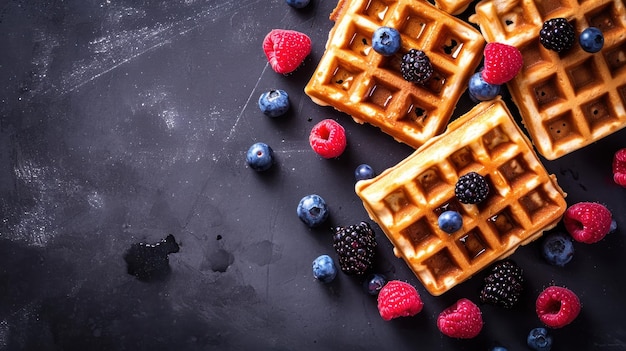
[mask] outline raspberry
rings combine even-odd
[[[612,163],[613,176],[615,183],[616,183],[626,188],[626,147],[617,151],[614,155],[613,164]]]
[[[324,158],[334,158],[340,156],[345,149],[347,144],[345,130],[340,124],[333,120],[329,119],[325,119],[314,126],[309,137],[309,141],[312,148],[315,152]]]
[[[560,328],[571,323],[578,315],[581,309],[581,304],[576,294],[572,291],[564,287],[550,286],[540,293],[536,301],[536,312],[540,320],[547,326],[553,328]]]
[[[267,34],[263,41],[263,49],[272,69],[278,73],[285,74],[290,73],[297,69],[303,61],[309,54],[311,50],[311,39],[305,34],[292,30],[274,29]]]
[[[544,22],[541,30],[540,31],[540,43],[547,49],[560,53],[570,49],[573,45],[576,39],[576,35],[573,26],[564,18],[553,18]]]
[[[394,280],[388,282],[380,291],[378,297],[378,308],[380,315],[384,320],[388,321],[395,318],[414,316],[422,310],[423,306],[423,302],[417,290],[410,284],[398,280]]]
[[[425,83],[432,75],[434,71],[431,63],[424,51],[412,49],[402,57],[401,68],[401,72],[404,79],[410,82],[421,84]]]
[[[485,200],[489,192],[489,187],[487,182],[483,176],[475,172],[469,172],[459,178],[455,186],[455,195],[460,202],[466,204],[474,204]]]
[[[481,302],[507,308],[511,308],[518,302],[523,289],[523,271],[514,261],[507,259],[497,263],[492,267],[489,275],[485,278],[483,287],[480,293],[480,298]]]
[[[481,72],[483,80],[487,83],[494,85],[500,85],[509,81],[515,77],[523,65],[523,60],[521,52],[516,47],[501,43],[494,42],[486,44],[484,51],[484,67]]]
[[[590,202],[580,202],[569,207],[564,214],[563,222],[566,229],[573,238],[575,240],[582,243],[591,244],[602,240],[609,232],[611,227],[612,217],[611,212],[604,206],[598,203]]]
[[[440,313],[437,320],[437,326],[442,333],[450,337],[468,339],[477,336],[480,332],[483,325],[482,314],[478,306],[471,301],[465,298],[461,298],[457,302]]]
[[[338,254],[340,267],[343,272],[349,275],[362,275],[369,271],[373,264],[373,260],[377,244],[374,233],[368,222],[360,222],[359,224],[346,227],[337,227],[333,228],[333,246]]]

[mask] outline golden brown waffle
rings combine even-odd
[[[315,72],[305,88],[305,92],[319,105],[329,105],[352,116],[355,121],[362,123],[366,122],[376,126],[396,139],[416,148],[443,130],[450,119],[459,98],[466,88],[468,79],[482,59],[484,40],[479,32],[468,24],[440,10],[426,1],[398,0],[340,0],[330,17],[336,22],[330,33],[325,52]],[[401,56],[412,48],[423,50],[428,55],[435,70],[433,77],[424,85],[413,84],[403,79],[400,70]],[[370,47],[373,32],[381,25],[396,28],[401,34],[402,47],[397,55],[385,58]]]
[[[451,14],[456,15],[460,14],[467,9],[470,4],[474,0],[435,0],[435,6],[443,11]]]
[[[548,159],[555,159],[600,139],[626,126],[626,12],[623,0],[553,0],[549,1],[511,0],[483,0],[476,5],[475,14],[470,17],[470,21],[478,24],[488,42],[500,42],[515,46],[522,52],[524,65],[517,77],[507,84],[532,139],[539,152]],[[593,54],[584,52],[577,42],[568,52],[560,54],[546,49],[539,43],[539,32],[545,20],[564,16],[574,27],[577,35],[590,25],[600,28],[605,35],[605,43],[601,52]]]
[[[355,189],[369,215],[381,228],[394,246],[395,256],[402,257],[432,295],[440,295],[495,261],[511,254],[519,247],[540,237],[543,231],[553,228],[560,219],[566,208],[565,195],[556,182],[556,176],[548,174],[534,152],[531,143],[514,121],[502,99],[480,103],[466,114],[450,124],[446,132],[428,142],[404,160],[375,178],[357,182]],[[491,190],[487,199],[475,205],[462,204],[455,197],[454,188],[459,177],[471,171],[477,172],[486,178]],[[463,227],[452,235],[440,230],[437,223],[438,215],[446,210],[455,210],[463,215]]]

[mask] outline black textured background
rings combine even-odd
[[[322,54],[331,23],[328,18],[335,1],[315,0],[304,11],[291,8],[281,0],[98,0],[4,0],[0,10],[0,350],[437,350],[486,350],[496,342],[513,350],[524,350],[527,332],[540,324],[534,312],[534,298],[549,284],[565,285],[577,292],[583,303],[582,313],[573,324],[554,332],[554,350],[626,350],[626,303],[621,288],[626,285],[625,241],[622,229],[594,245],[576,244],[576,256],[565,268],[550,266],[541,259],[537,242],[520,249],[512,256],[524,269],[527,282],[522,304],[510,311],[482,305],[485,327],[474,340],[456,340],[443,336],[435,326],[438,313],[462,296],[477,301],[482,274],[439,297],[431,297],[404,264],[393,256],[390,244],[376,226],[379,244],[377,269],[391,278],[408,281],[417,287],[426,303],[423,311],[415,317],[384,322],[378,315],[375,299],[364,293],[359,282],[341,273],[332,285],[323,285],[312,278],[311,261],[323,252],[333,255],[329,228],[310,230],[301,223],[294,212],[300,197],[315,192],[326,199],[332,211],[329,225],[349,225],[368,218],[353,189],[353,169],[360,163],[370,163],[378,172],[392,166],[413,152],[373,127],[355,124],[347,115],[314,105],[302,91]],[[611,208],[620,228],[626,227],[625,191],[611,182],[612,153],[626,145],[625,129],[586,148],[545,164],[568,194],[568,202],[599,201]],[[288,77],[272,72],[261,49],[262,38],[273,28],[295,29],[310,35],[314,47],[304,66]],[[170,255],[171,273],[165,280],[145,283],[127,274],[123,254],[134,242],[158,242],[172,233],[181,245],[181,252]],[[338,119],[348,130],[348,149],[339,159],[324,160],[311,151],[307,136],[314,123],[325,118]],[[256,102],[261,92],[275,87],[288,90],[293,107],[286,118],[273,120],[261,115]],[[268,174],[258,174],[245,165],[244,152],[255,141],[266,141],[276,152],[278,163]],[[466,95],[454,115],[467,111],[471,105]]]

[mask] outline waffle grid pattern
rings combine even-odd
[[[356,190],[371,218],[378,223],[393,244],[396,255],[403,258],[431,294],[440,295],[498,259],[508,256],[519,246],[536,239],[546,230],[557,224],[566,208],[564,196],[553,175],[548,174],[533,151],[530,143],[515,123],[504,103],[499,99],[489,103],[481,103],[461,118],[451,123],[446,132],[376,178],[356,183]],[[454,187],[459,177],[472,171],[485,176],[490,186],[490,194],[486,200],[476,205],[462,204],[455,199]],[[451,235],[437,227],[437,218],[441,212],[452,209],[462,214],[464,227]]]
[[[622,0],[603,1],[589,0],[564,0],[542,1],[514,0],[484,0],[476,5],[476,14],[470,17],[470,21],[478,24],[488,42],[502,42],[518,47],[523,54],[524,66],[516,78],[508,84],[512,96],[521,113],[524,122],[538,151],[548,159],[553,160],[602,138],[626,126],[626,10]],[[598,27],[604,34],[605,44],[601,52],[594,54],[584,52],[577,43],[568,52],[560,54],[544,49],[539,42],[539,31],[544,21],[557,17],[565,17],[574,27],[577,35],[590,26]]]
[[[401,142],[417,148],[434,136],[442,132],[451,117],[459,98],[466,88],[467,80],[481,61],[484,40],[479,32],[468,24],[438,9],[427,1],[359,0],[345,3],[341,0],[337,8],[344,6],[329,37],[324,55],[304,91],[319,105],[329,105],[352,116],[356,122],[372,124]],[[412,48],[421,49],[427,53],[435,70],[433,77],[424,85],[413,84],[403,79],[400,70],[401,56]],[[371,38],[374,31],[381,26],[395,27],[401,34],[402,46],[399,53],[390,57],[381,56],[371,48]]]

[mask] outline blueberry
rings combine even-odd
[[[329,214],[329,210],[327,205],[323,198],[316,194],[312,194],[306,196],[301,199],[298,205],[297,210],[297,215],[304,223],[310,227],[315,227],[320,225],[327,220]]]
[[[458,212],[454,211],[444,211],[438,218],[438,224],[441,229],[447,233],[451,234],[462,228],[463,222],[462,216]]]
[[[326,255],[321,255],[314,260],[312,264],[313,274],[314,277],[324,283],[329,283],[334,280],[337,274],[337,270],[333,260],[330,256]]]
[[[247,152],[246,156],[246,160],[249,166],[253,169],[257,171],[263,171],[267,170],[271,167],[274,162],[274,156],[272,148],[266,144],[261,142],[257,142],[250,147]]]
[[[563,266],[569,262],[570,262],[574,254],[574,248],[573,243],[569,236],[560,232],[555,232],[546,236],[542,244],[542,254],[545,260],[552,265]]]
[[[310,0],[285,0],[285,1],[288,5],[293,7],[296,8],[303,8],[305,7],[309,4]]]
[[[604,44],[604,37],[602,32],[598,28],[594,27],[589,27],[582,31],[579,37],[579,42],[583,50],[590,53],[595,53],[601,50]]]
[[[375,175],[373,170],[372,167],[366,164],[360,164],[355,170],[355,175],[356,181],[368,179],[373,178]]]
[[[478,72],[473,74],[470,78],[468,85],[469,94],[471,98],[477,101],[486,101],[494,99],[500,92],[502,86],[487,83],[483,78],[481,72]]]
[[[376,296],[387,282],[387,280],[385,276],[381,274],[371,274],[366,279],[363,284],[365,291],[372,295]]]
[[[508,351],[508,349],[504,347],[500,346],[496,346],[492,348],[491,347],[490,351]]]
[[[550,351],[552,344],[552,337],[548,333],[547,329],[542,327],[538,328],[535,328],[531,330],[527,338],[527,345],[534,350],[539,351]]]
[[[378,27],[374,32],[372,36],[372,48],[381,55],[388,56],[394,55],[398,51],[400,47],[400,40],[401,42],[400,33],[396,29],[388,27]]]
[[[288,94],[283,90],[278,89],[265,92],[260,95],[258,102],[259,107],[264,114],[270,117],[278,117],[283,115],[289,110],[290,104]]]
[[[613,219],[612,218],[610,227],[609,232],[609,234],[613,233],[617,231],[617,223],[615,219]]]

